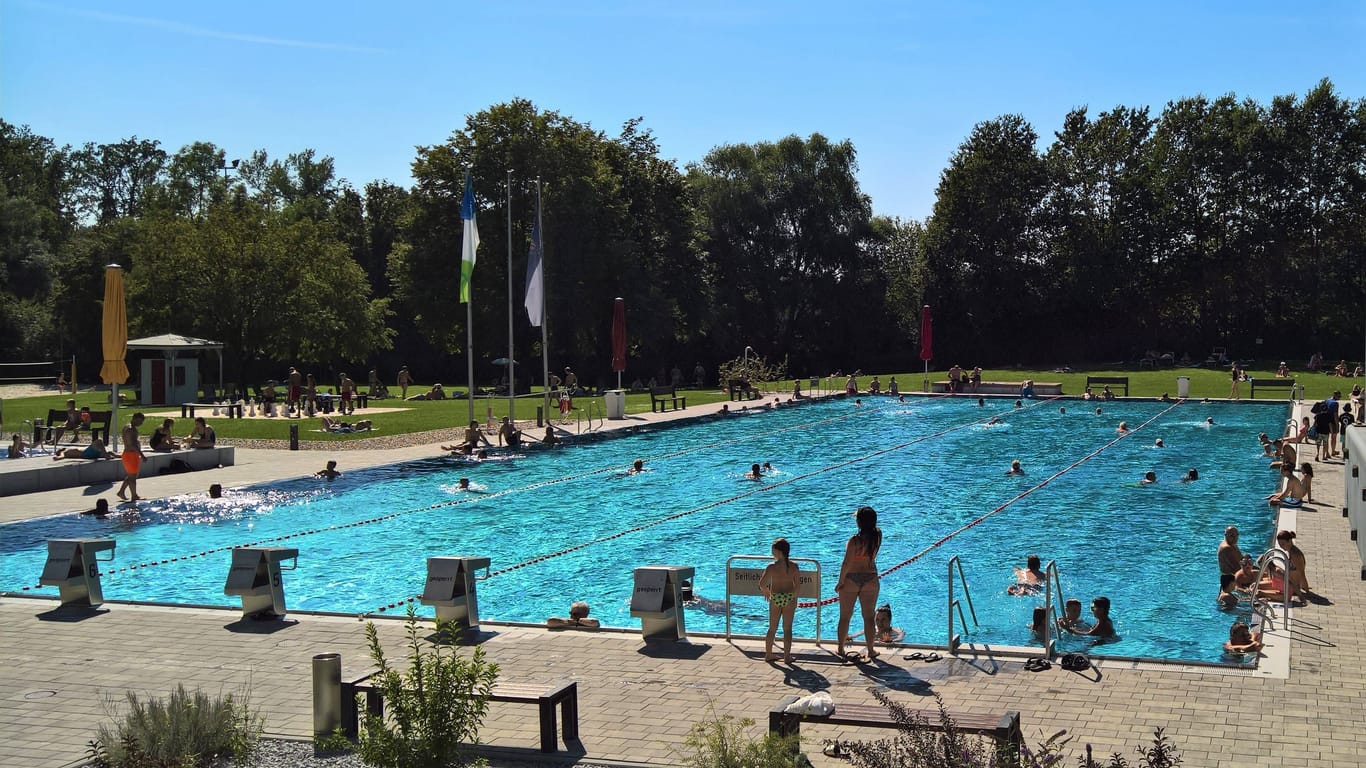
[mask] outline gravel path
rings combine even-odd
[[[449,428],[437,430],[337,440],[299,440],[299,450],[332,451],[371,450],[401,448],[440,443],[450,444],[463,439],[463,429]],[[221,436],[218,444],[245,448],[287,450],[290,446],[287,440],[229,438]]]

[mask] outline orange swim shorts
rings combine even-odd
[[[126,450],[121,454],[122,463],[126,472],[130,475],[138,475],[142,461],[142,456],[138,451],[132,450]]]

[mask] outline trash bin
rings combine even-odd
[[[103,601],[99,567],[98,563],[112,561],[116,543],[114,539],[84,538],[86,539],[48,540],[48,556],[38,583],[43,586],[58,586],[61,606],[99,606]],[[109,558],[98,558],[99,552],[110,552]]]
[[[605,404],[606,418],[610,419],[619,420],[625,418],[625,390],[617,389],[605,391]]]
[[[692,580],[695,571],[694,567],[669,566],[648,566],[634,569],[634,587],[630,609],[630,616],[641,619],[644,640],[679,640],[686,637],[682,590],[683,582]]]
[[[1177,376],[1177,398],[1189,398],[1190,380],[1188,376]]]
[[[328,736],[342,725],[341,678],[341,656],[337,653],[314,654],[312,666],[314,738]]]
[[[293,570],[297,563],[292,563],[287,569],[281,565],[285,560],[296,561],[298,552],[296,548],[273,547],[240,547],[232,550],[232,561],[223,594],[241,596],[244,618],[271,619],[282,618],[286,612],[285,598],[282,579],[282,570]]]
[[[487,570],[490,566],[490,558],[457,557],[428,557],[427,562],[427,579],[420,601],[423,605],[435,606],[437,619],[453,622],[462,628],[478,631],[479,621],[475,572],[480,569]]]

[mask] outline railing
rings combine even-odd
[[[746,595],[762,595],[757,585],[762,572],[757,569],[735,568],[731,564],[736,561],[761,561],[768,562],[774,559],[770,556],[748,555],[735,555],[728,558],[726,565],[725,630],[727,640],[731,639],[731,598],[733,594]],[[790,562],[814,564],[814,578],[807,578],[813,571],[800,571],[797,589],[797,598],[814,598],[816,602],[816,640],[819,645],[821,640],[822,618],[821,592],[822,574],[820,561],[808,558],[790,558]]]
[[[575,409],[576,417],[576,429],[578,433],[582,434],[583,430],[583,421],[586,416],[587,424],[587,428],[589,432],[593,431],[593,420],[594,412],[597,411],[599,428],[605,425],[605,415],[596,399],[589,399],[587,409]]]
[[[1282,613],[1283,629],[1288,631],[1292,586],[1290,575],[1289,553],[1277,547],[1272,547],[1257,558],[1258,574],[1256,583],[1251,586],[1249,601],[1250,607],[1254,614],[1261,615],[1268,625],[1274,625],[1275,614],[1262,609],[1271,606],[1273,601],[1257,599],[1257,594],[1261,584],[1269,570],[1274,567],[1281,571],[1283,583],[1282,596]]]
[[[1050,560],[1045,570],[1045,610],[1046,620],[1042,629],[1042,639],[1046,655],[1050,658],[1054,655],[1056,642],[1054,629],[1059,626],[1058,605],[1065,605],[1066,600],[1061,585],[1056,561]],[[1056,600],[1053,598],[1056,589]]]
[[[960,637],[955,633],[954,610],[958,611],[959,622],[966,630],[967,622],[962,610],[962,602],[954,597],[954,575],[956,566],[959,583],[961,584],[965,600],[972,616],[972,623],[974,627],[979,626],[963,569],[959,557],[955,555],[948,561],[948,645],[951,653],[956,651],[961,642]]]

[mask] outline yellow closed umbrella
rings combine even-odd
[[[111,264],[106,267],[102,322],[103,363],[100,374],[104,383],[112,385],[111,450],[117,450],[120,433],[118,414],[119,397],[118,385],[127,381],[129,374],[125,361],[127,340],[127,326],[123,275],[121,265]]]

